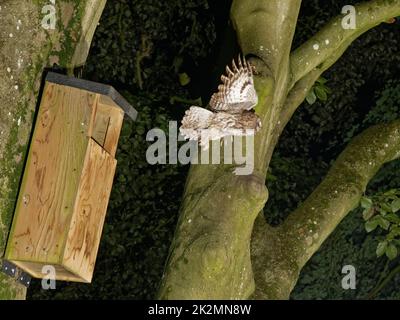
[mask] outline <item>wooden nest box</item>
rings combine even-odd
[[[5,258],[34,277],[43,279],[42,267],[49,265],[54,266],[57,280],[84,282],[91,282],[116,167],[115,155],[125,112],[134,120],[136,112],[112,87],[49,72],[47,76],[25,168],[6,250]]]

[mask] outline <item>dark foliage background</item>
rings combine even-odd
[[[180,120],[190,100],[202,98],[205,103],[216,86],[221,69],[237,52],[234,33],[228,23],[230,0],[209,1],[205,0],[114,0],[108,2],[93,41],[91,53],[83,72],[85,78],[114,85],[139,111],[139,119],[136,123],[125,122],[117,155],[118,167],[92,285],[57,282],[57,289],[53,291],[42,291],[39,281],[34,281],[29,291],[29,299],[147,299],[155,296],[176,223],[187,167],[175,166],[149,166],[144,155],[149,144],[145,140],[148,129],[159,127],[167,131],[169,120]],[[372,124],[384,122],[399,117],[400,85],[400,22],[384,24],[370,31],[355,42],[338,63],[324,74],[332,93],[327,102],[318,102],[312,105],[305,103],[296,113],[286,129],[273,158],[268,178],[270,198],[264,214],[273,225],[281,222],[319,183],[335,158],[353,136]],[[365,298],[400,263],[399,259],[389,263],[385,257],[376,258],[375,250],[380,233],[366,234],[360,210],[354,210],[340,225],[306,266],[292,295],[292,299],[342,299]],[[340,13],[342,7],[353,2],[348,0],[303,0],[295,41],[296,47],[312,35],[332,17]],[[400,186],[399,161],[386,165],[369,186],[368,194]],[[342,267],[348,263],[357,268],[357,289],[345,291],[341,288]],[[399,299],[400,274],[388,279],[386,286],[373,297],[380,299]]]

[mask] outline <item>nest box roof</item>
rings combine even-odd
[[[53,83],[72,87],[89,91],[110,97],[120,108],[124,110],[125,114],[133,120],[136,120],[137,116],[137,111],[115,90],[112,86],[90,81],[64,75],[52,72],[49,72],[46,77],[46,81]]]

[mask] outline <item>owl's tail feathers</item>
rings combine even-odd
[[[206,109],[199,107],[193,106],[188,110],[187,110],[184,117],[182,121],[182,126],[181,124],[180,131],[181,135],[187,139],[192,140],[200,140],[201,136],[201,130],[206,129],[209,127],[214,116],[214,113]]]

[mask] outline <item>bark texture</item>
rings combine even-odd
[[[50,12],[46,6],[51,5],[51,1],[39,0],[7,0],[0,2],[0,23],[1,27],[0,38],[0,257],[3,256],[8,232],[10,226],[30,134],[44,68],[56,63],[65,68],[72,68],[83,64],[87,57],[92,37],[105,4],[107,0],[87,0],[83,1],[69,0],[57,0],[54,6],[56,15],[56,25],[54,30],[42,28],[42,19]],[[17,284],[14,280],[0,273],[0,299],[24,299],[26,291],[24,287]]]
[[[268,191],[265,185],[265,178],[273,151],[283,129],[321,74],[337,61],[350,44],[359,36],[376,25],[400,14],[400,0],[378,0],[362,3],[356,6],[357,20],[356,29],[343,30],[341,22],[344,16],[339,15],[313,37],[297,49],[292,50],[292,42],[301,3],[300,0],[233,0],[231,17],[243,53],[249,56],[257,71],[255,78],[259,101],[256,111],[262,120],[263,128],[255,137],[255,170],[251,176],[239,177],[233,173],[234,165],[192,165],[188,176],[179,220],[159,292],[159,299],[245,299],[250,297],[258,299],[287,299],[297,280],[300,270],[347,213],[356,206],[368,182],[382,165],[400,155],[399,132],[399,121],[390,125],[372,128],[354,140],[339,158],[325,179],[304,204],[299,208],[277,229],[269,226],[260,212],[268,198]]]

